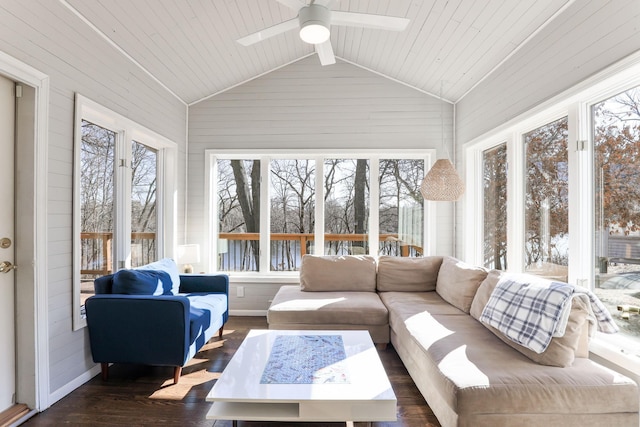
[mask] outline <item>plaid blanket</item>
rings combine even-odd
[[[564,283],[542,280],[529,283],[518,280],[507,279],[499,282],[493,292],[480,317],[480,321],[497,329],[513,341],[538,353],[544,352],[554,336],[563,336],[568,319],[572,298],[582,296],[588,296],[591,313],[597,322],[598,330],[607,333],[616,333],[618,329],[609,312],[594,294],[586,289]]]

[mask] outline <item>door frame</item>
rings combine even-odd
[[[48,113],[50,84],[48,76],[23,62],[5,53],[0,50],[0,74],[20,84],[29,86],[35,90],[33,125],[31,155],[19,158],[16,167],[32,172],[25,180],[25,188],[20,188],[23,194],[32,193],[33,208],[25,214],[31,217],[26,219],[33,227],[33,234],[26,237],[32,240],[25,245],[27,253],[21,253],[21,258],[32,260],[32,270],[26,275],[32,279],[22,284],[17,275],[15,318],[21,320],[15,324],[20,329],[21,343],[16,345],[16,360],[27,361],[18,367],[16,374],[16,392],[18,399],[36,411],[42,411],[50,406],[49,379],[48,308],[47,275],[47,207]],[[21,271],[26,270],[29,266],[23,265]]]

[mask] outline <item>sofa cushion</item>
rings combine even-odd
[[[479,321],[482,313],[495,287],[502,277],[504,273],[500,270],[491,270],[480,285],[473,299],[470,309],[470,315]]]
[[[485,414],[500,414],[506,417],[512,414],[568,414],[575,413],[590,414],[627,412],[631,408],[637,411],[638,405],[637,386],[630,380],[588,359],[577,359],[573,366],[562,369],[535,364],[518,352],[506,346],[480,323],[466,315],[431,315],[427,312],[405,313],[403,322],[393,327],[392,341],[417,386],[430,398],[437,395],[443,407],[448,408],[461,420]],[[504,425],[512,425],[507,417]],[[474,425],[468,423],[458,425]]]
[[[408,257],[380,256],[378,261],[377,288],[378,291],[397,291],[416,292],[433,291],[436,289],[436,285],[438,274],[443,258],[439,256],[423,257]]]
[[[193,293],[195,294],[179,294],[188,298],[190,305],[190,311],[189,315],[190,327],[190,344],[202,335],[202,333],[212,326],[213,319],[218,319],[226,311],[227,305],[227,295],[223,294]],[[205,343],[197,343],[201,346]]]
[[[116,272],[113,276],[112,293],[117,294],[142,295],[171,295],[171,286],[172,282],[168,273],[163,271],[155,270],[133,270],[126,269]]]
[[[469,313],[473,299],[480,285],[487,275],[488,271],[481,267],[472,266],[465,263],[452,257],[445,257],[442,262],[438,275],[436,287],[436,292],[445,300],[466,313]]]
[[[135,268],[135,270],[152,270],[163,271],[169,274],[171,282],[171,290],[170,294],[176,295],[179,293],[180,281],[180,274],[177,265],[173,259],[169,258],[163,258],[163,259],[141,266]]]
[[[302,291],[342,291],[375,292],[376,284],[376,263],[374,258],[370,256],[324,256],[304,255],[300,270],[300,283]]]
[[[268,322],[279,324],[291,323],[318,324],[384,325],[388,325],[388,311],[375,292],[305,292],[295,285],[287,285],[280,288],[273,300],[268,311]]]

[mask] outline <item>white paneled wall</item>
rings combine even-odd
[[[640,49],[640,1],[636,0],[578,0],[533,38],[521,49],[485,80],[456,104],[456,139],[459,146],[523,113],[621,59]]]
[[[441,115],[444,119],[444,127],[447,140],[451,141],[452,119],[452,105],[390,80],[342,61],[327,67],[318,66],[316,57],[309,57],[189,107],[188,226],[188,242],[204,244],[204,188],[205,168],[204,153],[205,149],[325,149],[329,152],[334,149],[421,149],[430,148],[441,149]],[[437,207],[437,254],[450,254],[452,250],[452,230],[453,221],[450,203],[439,203]],[[245,300],[231,300],[231,309],[251,309],[252,289],[261,285],[247,284]],[[254,306],[255,310],[264,309],[267,296],[263,295],[261,303]]]
[[[3,0],[0,4],[0,50],[50,76],[50,91],[48,149],[47,246],[49,327],[50,394],[60,396],[68,386],[94,366],[90,353],[86,328],[73,333],[72,326],[72,210],[74,93],[77,92],[178,143],[183,161],[179,166],[181,180],[177,188],[183,188],[186,117],[186,107],[105,41],[58,1],[44,0]]]

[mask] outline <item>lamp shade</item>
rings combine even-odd
[[[178,248],[178,257],[177,255],[178,264],[185,264],[200,263],[200,248],[198,244],[186,244],[184,245],[179,245]]]
[[[421,194],[425,199],[435,201],[454,201],[459,199],[464,192],[464,184],[458,175],[453,165],[449,159],[438,159],[434,164],[423,180],[420,189]]]
[[[314,44],[319,44],[323,43],[329,39],[330,33],[329,27],[330,25],[330,13],[327,8],[319,5],[312,4],[312,5],[302,8],[299,13],[300,38],[307,43]]]

